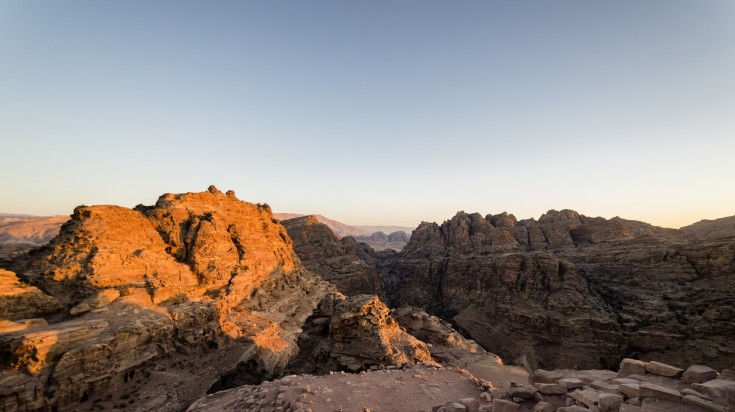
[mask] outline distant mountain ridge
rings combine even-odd
[[[409,234],[413,231],[414,227],[392,226],[348,225],[338,221],[330,219],[322,215],[316,214],[314,215],[310,215],[316,217],[317,221],[326,225],[333,231],[338,238],[342,238],[346,236],[369,236],[377,232],[391,233],[401,231],[403,231]],[[274,217],[280,220],[287,220],[300,217],[307,216],[306,214],[286,213],[274,213]]]
[[[725,238],[735,236],[735,216],[731,216],[712,220],[705,219],[690,225],[685,226],[680,229],[689,235],[702,240]]]
[[[0,213],[0,257],[7,257],[19,252],[23,252],[47,243],[59,233],[60,228],[65,222],[69,220],[69,215],[43,217],[27,215]]]

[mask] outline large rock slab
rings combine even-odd
[[[692,365],[684,372],[682,376],[682,380],[691,383],[703,383],[717,378],[718,374],[716,370],[703,365]]]
[[[721,399],[728,399],[728,394],[735,394],[735,381],[720,379],[716,379],[701,384],[697,383],[691,385],[694,390],[711,397]]]
[[[682,396],[680,391],[659,385],[654,384],[645,382],[640,384],[639,388],[640,398],[644,399],[647,398],[656,398],[669,401],[677,402],[681,401]]]
[[[682,398],[682,403],[686,405],[690,405],[693,407],[697,407],[708,411],[717,412],[723,412],[727,411],[727,407],[705,399],[695,396],[691,395],[687,395]]]
[[[683,370],[674,366],[654,361],[650,361],[646,367],[646,371],[652,374],[666,377],[675,378],[679,378],[683,375]]]

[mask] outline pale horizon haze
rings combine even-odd
[[[314,213],[352,225],[416,226],[421,221],[444,222],[460,210],[485,214],[506,211],[521,219],[538,217],[550,209],[573,209],[588,216],[621,217],[676,228],[702,220],[735,215],[735,2],[728,0],[694,1],[671,0],[592,2],[579,0],[545,1],[289,1],[267,2],[231,1],[0,1],[0,212],[42,215],[70,214],[78,204],[152,205],[161,194],[206,190],[210,183],[249,202],[268,203],[275,212]]]

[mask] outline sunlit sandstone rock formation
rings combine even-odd
[[[299,350],[298,343],[305,321],[337,296],[334,286],[302,267],[286,231],[273,216],[268,206],[242,202],[231,192],[223,193],[211,186],[207,192],[163,195],[153,206],[139,206],[134,209],[112,206],[80,206],[49,245],[6,264],[0,296],[0,410],[78,410],[107,409],[180,410],[209,390],[223,389],[244,383],[255,383],[282,374]],[[385,307],[376,297],[354,308],[348,301],[335,304],[326,336],[334,345],[329,351],[333,359],[353,359],[336,362],[335,367],[354,368],[357,361],[364,368],[430,359],[424,344],[397,327]],[[351,345],[373,350],[367,354]],[[347,324],[366,328],[352,330]]]

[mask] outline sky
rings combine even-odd
[[[78,204],[153,204],[160,194],[204,191],[211,183],[249,202],[267,202],[277,212],[318,213],[346,223],[414,226],[422,221],[442,222],[461,210],[486,214],[507,211],[520,218],[538,217],[549,209],[573,209],[588,216],[621,217],[672,227],[735,214],[735,2],[730,0],[514,1],[127,1],[123,2],[0,0],[0,212],[46,215],[71,213]]]

